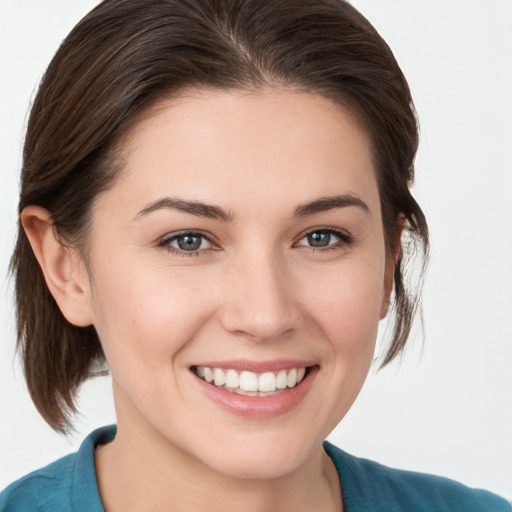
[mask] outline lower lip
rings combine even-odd
[[[266,418],[275,417],[289,412],[301,403],[308,391],[318,371],[318,367],[309,368],[304,379],[296,386],[276,395],[263,397],[255,396],[255,397],[240,395],[215,386],[194,375],[198,384],[207,397],[231,413],[241,416],[256,418]]]

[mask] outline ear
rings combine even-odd
[[[36,258],[41,268],[47,285],[65,318],[73,325],[84,327],[93,324],[92,319],[90,299],[90,283],[86,268],[82,258],[75,249],[63,246],[57,235],[50,213],[46,209],[36,206],[28,206],[22,212],[20,218],[24,229]]]
[[[381,303],[380,320],[386,317],[389,309],[391,293],[393,289],[395,269],[401,253],[401,236],[406,223],[406,217],[401,213],[397,218],[397,232],[390,253],[386,257],[386,264],[384,280],[384,288],[382,304]]]

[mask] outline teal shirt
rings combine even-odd
[[[391,469],[371,461],[352,456],[326,442],[323,446],[337,468],[342,484],[345,512],[511,512],[511,505],[501,498],[486,491],[472,489],[448,479],[419,473]],[[0,512],[104,512],[97,484],[94,463],[94,450],[96,446],[107,443],[115,437],[115,425],[96,430],[83,441],[77,453],[66,456],[47,466],[24,477],[7,487],[0,495]]]

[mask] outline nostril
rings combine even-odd
[[[221,317],[221,323],[224,329],[234,335],[245,337],[253,341],[264,341],[281,340],[289,336],[296,331],[300,324],[300,318],[298,314],[290,310],[286,311],[279,307],[276,311],[258,312],[254,310],[258,309],[253,305],[245,306],[237,304],[231,307],[225,307]]]

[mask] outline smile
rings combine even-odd
[[[296,386],[304,379],[307,369],[305,367],[285,369],[273,372],[256,373],[251,371],[240,371],[233,369],[226,369],[198,366],[194,368],[195,374],[208,383],[230,392],[245,396],[273,396],[284,392]]]

